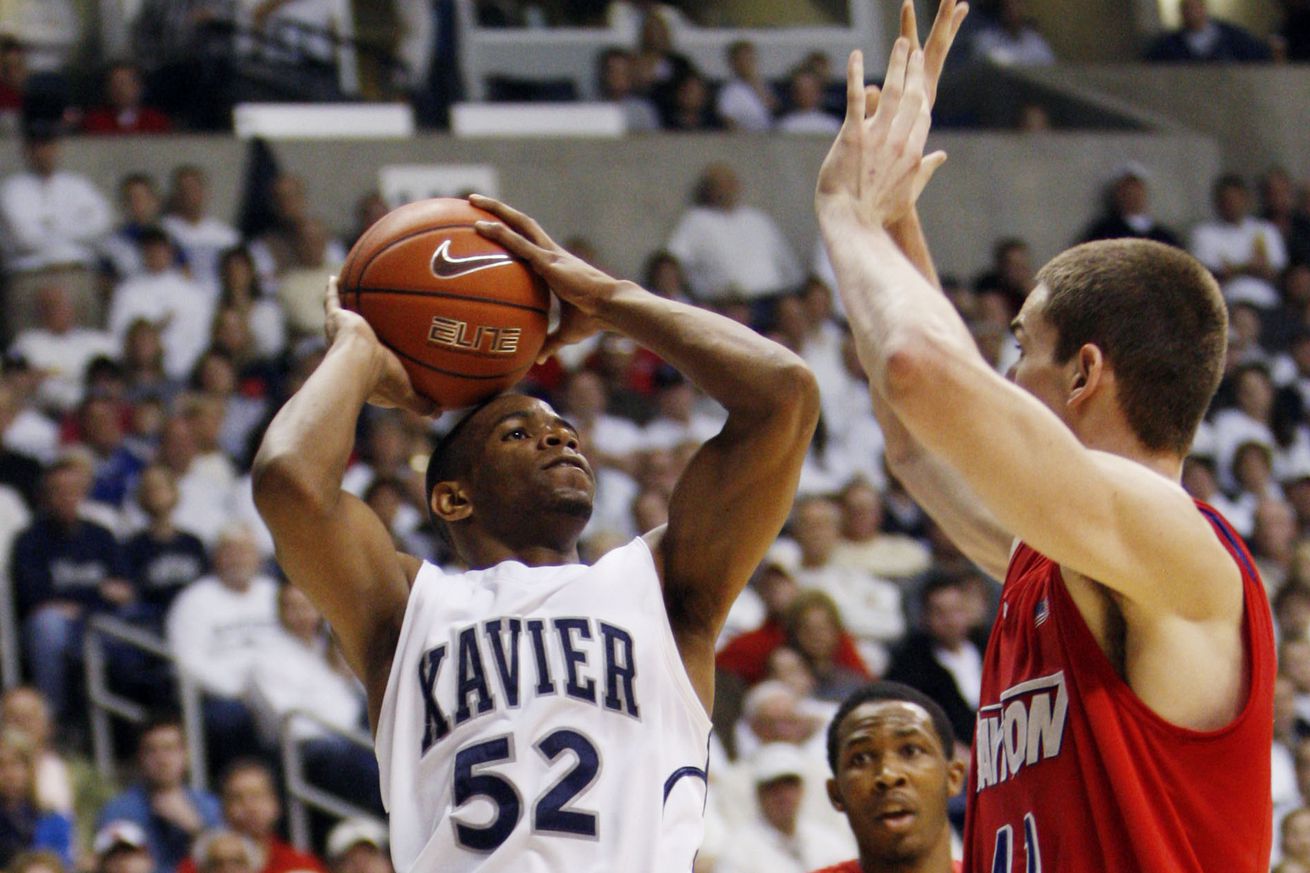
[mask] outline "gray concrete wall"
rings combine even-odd
[[[810,209],[814,178],[829,144],[825,138],[659,135],[616,141],[519,140],[477,141],[431,136],[396,142],[280,142],[273,147],[284,169],[305,176],[313,208],[341,231],[352,225],[354,202],[375,185],[380,165],[408,163],[490,163],[499,169],[502,196],[534,215],[559,238],[581,233],[592,239],[612,269],[635,276],[646,254],[662,244],[685,205],[696,176],[707,162],[725,159],[738,169],[746,185],[746,199],[774,214],[798,252],[808,261],[817,234]],[[1030,240],[1038,257],[1044,259],[1065,247],[1094,212],[1102,183],[1116,165],[1129,157],[1148,165],[1156,176],[1156,209],[1165,220],[1183,226],[1205,216],[1209,181],[1219,168],[1218,150],[1208,138],[1187,134],[942,134],[930,145],[946,149],[951,158],[924,195],[923,212],[942,270],[969,275],[984,266],[994,239],[1013,233]],[[233,218],[239,205],[246,145],[231,138],[181,137],[67,141],[66,165],[87,173],[109,193],[126,172],[148,171],[163,179],[177,163],[197,163],[210,169],[217,213]],[[18,149],[11,139],[0,145],[0,173],[17,166]]]
[[[1275,163],[1286,164],[1298,177],[1310,177],[1310,154],[1306,134],[1310,127],[1310,66],[1165,67],[1144,65],[1098,66],[1065,66],[1043,70],[1024,70],[1021,75],[1052,85],[1066,85],[1110,95],[1167,118],[1184,127],[1215,138],[1220,145],[1222,159],[1227,169],[1255,175]]]

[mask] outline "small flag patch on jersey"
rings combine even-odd
[[[1048,598],[1042,598],[1036,605],[1034,613],[1035,626],[1039,626],[1045,622],[1050,616]]]

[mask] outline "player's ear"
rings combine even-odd
[[[840,788],[835,778],[829,778],[826,782],[827,793],[831,804],[835,810],[841,813],[845,813],[845,804],[841,794]]]
[[[1092,396],[1100,385],[1104,372],[1105,363],[1103,354],[1099,347],[1088,342],[1080,348],[1074,357],[1069,375],[1070,382],[1068,402],[1070,406],[1078,406]]]
[[[445,522],[452,522],[464,520],[472,514],[473,509],[472,504],[465,491],[457,481],[438,482],[434,487],[430,501],[431,510],[435,517]]]
[[[956,796],[965,786],[967,771],[967,763],[957,755],[948,762],[947,773],[948,796]]]

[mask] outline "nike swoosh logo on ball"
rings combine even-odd
[[[470,274],[482,270],[509,264],[512,259],[508,254],[473,255],[465,257],[452,256],[449,251],[452,241],[448,239],[441,242],[434,252],[431,261],[431,271],[436,278],[450,279]]]

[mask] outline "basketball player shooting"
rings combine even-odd
[[[849,58],[846,120],[819,173],[815,207],[887,441],[888,462],[913,495],[973,560],[1006,583],[984,664],[982,695],[970,774],[964,869],[970,873],[1144,871],[1266,871],[1271,840],[1270,759],[1274,649],[1267,599],[1247,551],[1218,512],[1189,498],[1179,484],[1182,461],[1220,378],[1226,339],[1226,310],[1214,279],[1188,254],[1150,242],[1122,240],[1076,246],[1047,264],[1013,325],[1022,355],[1006,381],[985,364],[962,320],[937,288],[913,204],[946,155],[924,153],[939,66],[902,27],[881,93],[865,88],[861,54]]]
[[[668,524],[584,566],[576,544],[592,509],[595,481],[574,428],[540,400],[512,394],[498,396],[465,416],[439,444],[427,469],[430,511],[470,570],[453,574],[395,550],[390,535],[367,505],[339,488],[364,402],[434,411],[413,389],[399,362],[361,317],[338,306],[334,284],[327,297],[328,355],[300,391],[282,408],[267,431],[254,466],[256,503],[274,535],[280,566],[323,610],[366,689],[391,826],[392,856],[399,871],[571,871],[689,871],[701,841],[715,642],[731,604],[785,521],[818,413],[817,383],[798,356],[723,317],[663,299],[594,269],[556,245],[533,220],[492,199],[472,199],[501,220],[477,228],[537,269],[561,301],[565,316],[545,352],[600,329],[620,332],[655,351],[728,409],[726,425],[690,461],[671,498]]]

